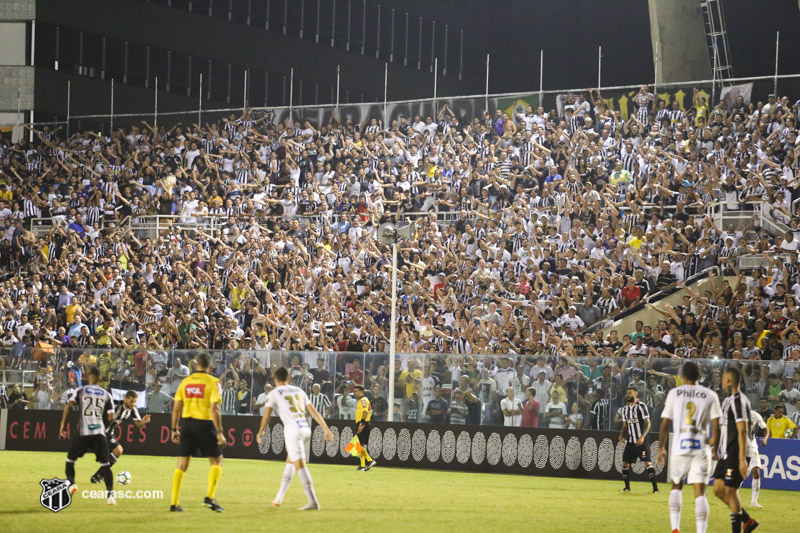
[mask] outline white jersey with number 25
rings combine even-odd
[[[306,393],[301,389],[295,386],[286,384],[277,387],[268,393],[266,405],[276,411],[282,422],[286,431],[290,431],[297,428],[310,428],[306,416],[307,405],[311,403]]]
[[[719,399],[716,393],[709,389],[699,385],[682,385],[669,391],[662,416],[672,421],[672,431],[670,455],[687,456],[705,455],[710,450],[709,443],[711,435],[711,420],[721,418],[722,414]]]

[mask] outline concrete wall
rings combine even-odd
[[[26,65],[27,35],[26,23],[16,21],[8,22],[4,21],[0,23],[0,65],[7,66],[18,65]]]
[[[0,132],[12,131],[12,140],[16,141],[25,133],[21,127],[12,128],[7,125],[19,123],[18,107],[22,112],[22,120],[29,120],[31,115],[30,111],[34,106],[34,68],[28,66],[28,41],[27,22],[36,18],[36,0],[0,0]]]
[[[34,67],[16,66],[0,66],[0,111],[17,111],[17,95],[19,90],[20,98],[20,106],[23,111],[34,107]]]
[[[659,83],[711,79],[711,72],[706,44],[704,25],[699,0],[648,0],[650,17],[651,38],[653,50],[658,50],[658,62],[656,66],[656,78]]]
[[[35,19],[36,11],[36,0],[2,0],[0,3],[0,20],[16,20],[18,21],[31,20]]]

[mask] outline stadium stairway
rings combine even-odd
[[[638,320],[647,325],[654,325],[666,318],[654,309],[648,307],[647,304],[651,304],[657,308],[664,309],[667,303],[673,306],[682,305],[683,298],[688,291],[677,286],[673,286],[651,295],[635,306],[618,314],[611,318],[590,329],[594,331],[601,329],[605,337],[613,330],[618,331],[620,338],[624,335],[635,331],[635,325]],[[715,286],[719,287],[725,279],[732,287],[736,282],[738,277],[731,275],[722,275],[719,268],[715,266],[687,279],[687,285],[695,292],[703,296],[706,290],[711,291],[711,279],[710,275],[713,271]]]

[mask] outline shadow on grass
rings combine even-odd
[[[0,515],[6,515],[27,514],[40,511],[47,512],[48,510],[40,506],[20,509],[10,509],[12,510],[4,509],[0,509]]]

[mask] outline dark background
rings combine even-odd
[[[399,436],[406,431],[409,439],[405,457],[401,457],[399,446],[391,459],[385,459],[382,448],[371,451],[381,467],[426,468],[445,470],[618,480],[622,448],[618,443],[619,432],[603,431],[508,428],[501,426],[478,426],[373,422],[372,427],[384,434],[390,428]],[[426,438],[435,431],[440,440],[449,430],[456,438],[466,431],[472,443],[477,433],[482,433],[488,449],[500,454],[498,447],[492,448],[489,440],[494,433],[502,440],[512,433],[518,442],[523,435],[529,435],[532,441],[545,438],[548,444],[558,435],[562,440],[562,463],[555,469],[550,459],[537,468],[534,457],[525,469],[515,460],[508,466],[501,456],[495,465],[490,464],[486,453],[479,455],[477,464],[470,445],[470,457],[462,464],[454,456],[448,464],[438,453],[436,460],[431,460],[429,451],[419,458],[414,457],[411,437],[421,431]],[[6,433],[6,450],[67,452],[70,440],[78,429],[77,414],[73,412],[68,419],[69,438],[63,440],[58,434],[62,411],[9,410]],[[223,455],[227,458],[285,460],[286,455],[283,440],[283,429],[278,418],[273,417],[270,422],[270,441],[262,452],[255,438],[261,420],[260,416],[223,416],[223,426],[228,445],[223,448]],[[124,454],[163,456],[177,456],[178,446],[170,441],[170,414],[151,414],[152,422],[138,429],[131,424],[123,425],[115,436],[124,449]],[[314,441],[322,438],[322,429],[314,425],[310,455],[310,463],[357,465],[359,459],[341,451],[352,437],[353,420],[327,420],[335,436],[335,441],[316,451]],[[588,439],[594,439],[593,467],[587,472],[580,464],[572,471],[564,460],[564,444],[575,437],[582,443]],[[609,454],[605,455],[607,471],[601,469],[597,444],[606,439],[613,445],[613,460]],[[666,479],[666,468],[656,476],[662,484]],[[634,479],[644,480],[647,476],[634,474]],[[652,433],[649,442],[657,442],[657,435]],[[82,460],[93,462],[90,453]],[[427,451],[427,438],[423,447]]]
[[[319,45],[316,41],[317,0],[213,0],[38,0],[37,5],[36,58],[37,71],[36,120],[64,119],[66,112],[66,80],[73,79],[71,114],[110,113],[110,78],[116,82],[115,113],[152,113],[154,77],[159,77],[160,112],[197,109],[199,74],[204,73],[204,109],[243,106],[244,73],[247,69],[250,107],[289,105],[289,68],[295,68],[293,105],[328,104],[335,101],[336,65],[341,65],[340,102],[347,103],[383,101],[384,63],[389,62],[389,101],[433,96],[433,57],[439,57],[438,96],[484,94],[487,52],[491,54],[489,93],[539,91],[539,51],[544,49],[544,90],[595,86],[597,81],[597,46],[603,46],[602,85],[607,86],[651,83],[654,77],[647,1],[613,0],[335,0],[320,0]],[[738,77],[773,74],[776,30],[781,30],[780,73],[800,73],[800,33],[794,31],[800,19],[796,0],[724,0],[734,74]],[[392,8],[395,12],[393,56],[391,52]],[[347,47],[348,5],[350,9],[350,51]],[[366,5],[366,32],[361,29]],[[407,40],[405,33],[406,13],[409,19]],[[445,25],[449,31],[445,55]],[[421,48],[419,25],[422,16]],[[57,59],[60,71],[53,71]],[[300,39],[302,9],[303,35]]]

